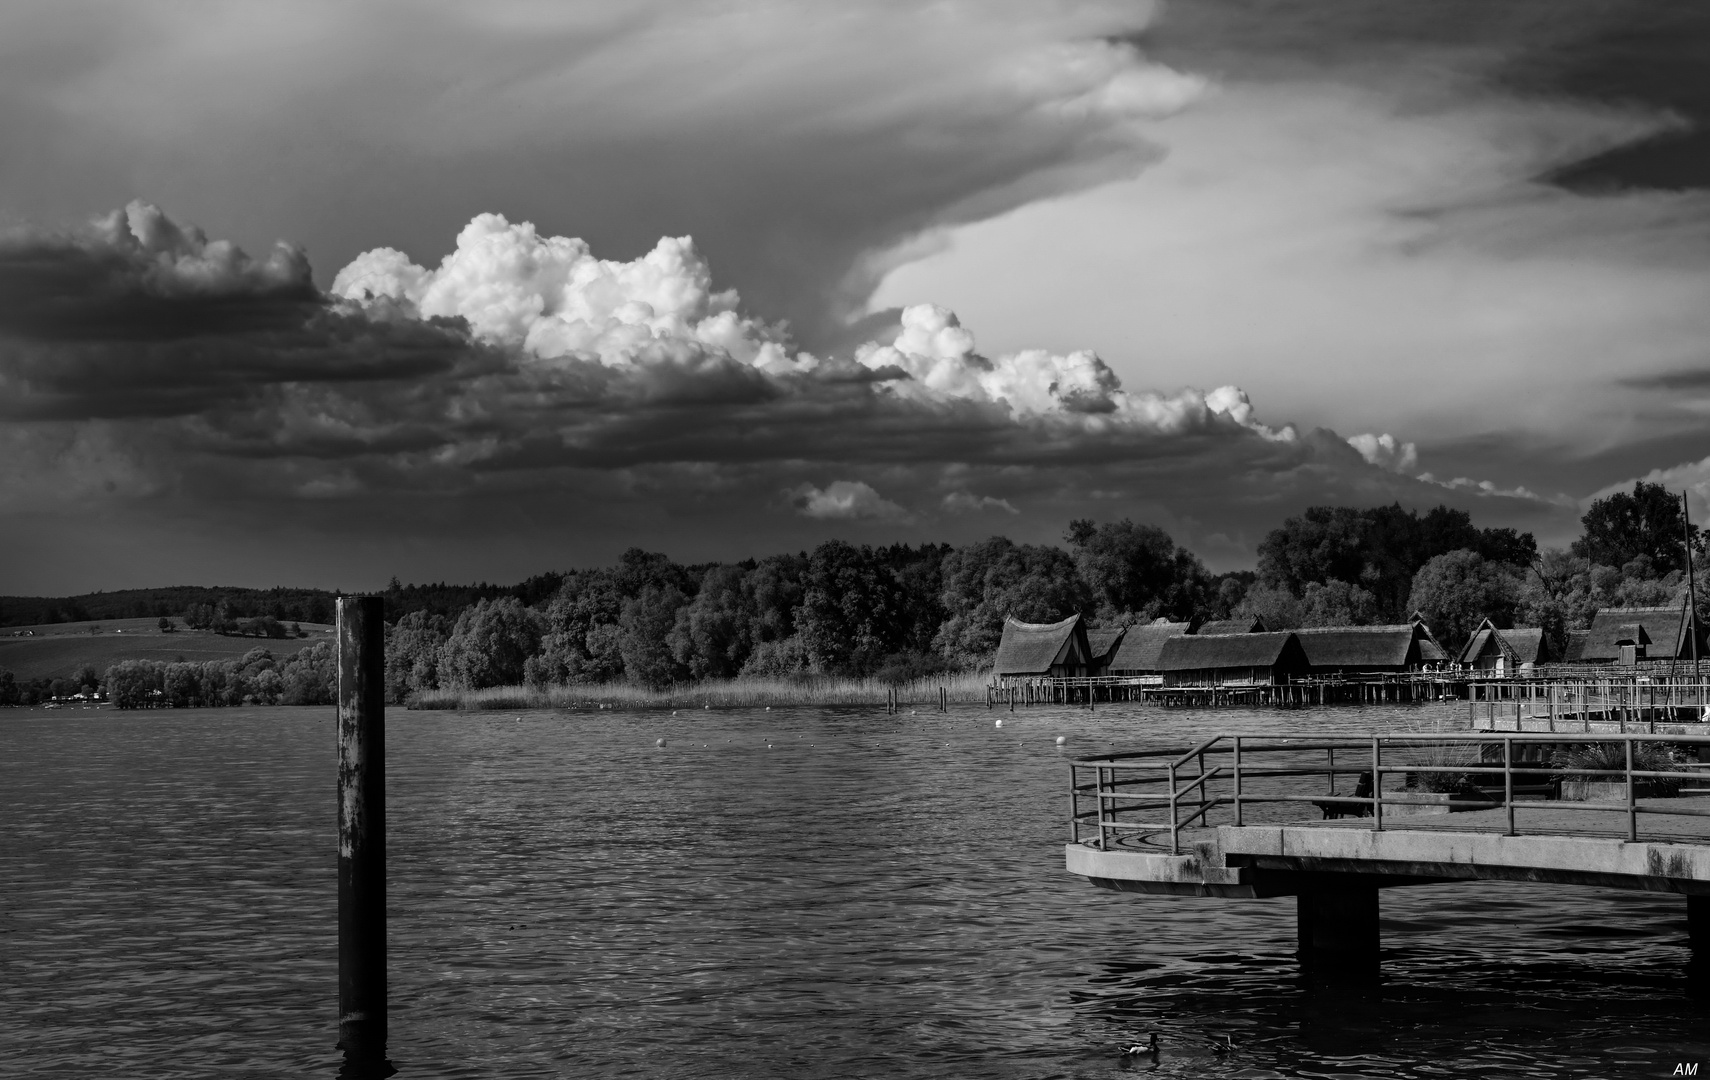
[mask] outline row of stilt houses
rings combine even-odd
[[[1079,615],[1046,625],[1006,619],[994,664],[993,693],[997,701],[1083,701],[1144,698],[1176,703],[1314,704],[1335,701],[1405,701],[1460,696],[1469,680],[1582,677],[1697,672],[1696,659],[1706,654],[1705,626],[1685,606],[1609,609],[1598,613],[1587,630],[1570,632],[1565,650],[1554,650],[1541,628],[1500,628],[1487,618],[1457,653],[1448,653],[1419,614],[1405,623],[1270,631],[1256,618],[1193,624],[1163,620],[1130,627],[1089,628]]]

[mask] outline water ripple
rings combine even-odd
[[[392,714],[389,734],[391,1053],[405,1077],[1041,1077],[1660,1076],[1709,1054],[1704,1001],[1690,992],[1679,897],[1515,884],[1440,885],[1387,891],[1383,898],[1384,982],[1380,993],[1329,992],[1303,985],[1293,957],[1293,902],[1150,898],[1101,892],[1062,872],[1067,759],[1076,753],[1193,741],[1208,723],[1264,734],[1355,733],[1437,717],[1428,708],[1215,714],[1117,708],[1006,712],[1001,730],[983,708],[894,718],[862,709],[665,713]],[[332,719],[324,708],[119,714],[0,713],[0,1040],[6,1076],[259,1077],[335,1073],[336,951]],[[1164,1045],[1156,1061],[1120,1058],[1115,1047],[1157,1031]]]

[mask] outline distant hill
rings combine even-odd
[[[308,637],[276,639],[221,635],[182,628],[168,634],[158,630],[158,617],[14,627],[0,634],[0,669],[11,671],[21,683],[38,678],[72,678],[87,665],[100,673],[122,660],[193,661],[236,659],[257,647],[266,649],[278,660],[332,636],[332,625],[301,623]],[[32,636],[12,636],[17,630],[34,630]]]
[[[335,591],[293,588],[254,589],[229,587],[176,586],[172,587],[92,593],[69,597],[34,597],[0,596],[0,626],[9,627],[125,619],[157,619],[162,616],[181,618],[192,604],[203,604],[213,607],[225,602],[234,618],[251,618],[271,615],[283,622],[332,623],[334,616]]]
[[[0,626],[8,628],[122,619],[182,618],[193,604],[215,608],[224,603],[233,619],[273,617],[283,622],[329,624],[334,621],[336,590],[279,587],[264,589],[233,587],[175,586],[90,593],[67,597],[0,596]],[[392,622],[413,611],[424,610],[451,618],[478,600],[514,596],[530,606],[549,600],[565,579],[563,574],[545,573],[511,586],[483,583],[467,585],[440,583],[403,586],[395,578],[385,592],[387,620]]]

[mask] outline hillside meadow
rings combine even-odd
[[[301,624],[307,638],[270,639],[251,636],[228,636],[182,628],[170,633],[160,632],[157,618],[132,618],[92,622],[43,624],[29,627],[9,627],[0,636],[0,669],[11,671],[20,682],[39,678],[56,679],[73,677],[87,665],[102,674],[112,665],[128,660],[204,662],[210,660],[236,660],[260,646],[280,657],[322,640],[331,640],[333,628],[325,624]],[[10,636],[19,631],[34,631],[35,636]]]

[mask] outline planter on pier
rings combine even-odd
[[[1480,796],[1445,792],[1403,791],[1392,796],[1386,794],[1383,803],[1383,811],[1386,818],[1397,817],[1439,815],[1486,808],[1476,802],[1467,802]]]
[[[1587,781],[1563,780],[1560,784],[1560,801],[1568,801],[1625,804],[1628,800],[1628,784],[1623,781]],[[1667,797],[1675,794],[1664,785],[1648,780],[1639,780],[1637,784],[1636,798],[1648,798]]]

